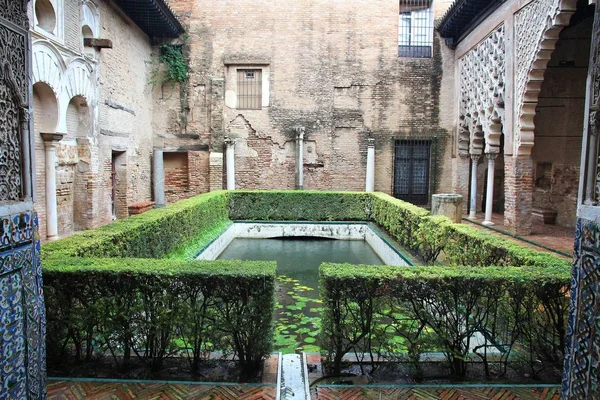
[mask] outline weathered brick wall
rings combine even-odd
[[[451,135],[454,123],[452,102],[440,103],[444,99],[453,99],[453,54],[435,37],[432,59],[398,58],[398,0],[378,0],[367,5],[360,1],[337,2],[314,0],[300,2],[278,1],[199,2],[190,0],[172,0],[171,4],[188,27],[191,73],[186,133],[197,136],[196,143],[210,146],[212,152],[223,152],[223,137],[236,137],[236,181],[239,188],[294,189],[294,127],[300,125],[306,128],[304,159],[305,189],[365,190],[366,140],[369,134],[375,136],[376,154],[376,190],[392,191],[394,139],[410,137],[429,137],[436,142],[432,172],[436,171],[434,191],[451,191]],[[235,67],[255,65],[263,68],[263,78],[269,82],[269,104],[260,110],[241,110],[233,107],[230,100],[235,98]],[[161,132],[169,132],[167,111],[156,110],[154,126]],[[436,17],[440,17],[450,2],[436,4]],[[215,173],[211,172],[211,188],[215,188]]]
[[[152,87],[150,83],[152,46],[147,35],[122,13],[106,2],[100,3],[101,24],[100,37],[112,40],[113,48],[102,50],[99,56],[99,124],[96,139],[99,163],[104,168],[97,171],[103,183],[97,198],[96,224],[103,224],[111,221],[111,164],[114,152],[125,152],[118,156],[118,196],[117,217],[127,216],[127,205],[141,200],[150,200],[151,196],[152,113]]]

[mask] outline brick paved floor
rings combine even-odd
[[[355,387],[318,387],[313,392],[313,399],[320,400],[359,400],[390,400],[394,399],[421,400],[501,400],[514,400],[518,399],[527,400],[560,400],[560,394],[559,387],[519,388],[496,387],[470,388],[460,387],[435,388],[427,387],[377,388]]]
[[[561,252],[572,255],[573,251],[575,228],[569,228],[556,225],[548,225],[534,219],[532,222],[532,235],[523,236],[523,238]],[[505,231],[504,222],[504,216],[501,214],[492,214],[493,228],[498,230]],[[511,239],[522,245],[536,248],[541,251],[548,251],[544,249],[505,235],[499,235]],[[484,219],[484,215],[480,213],[475,221],[480,224]],[[485,227],[478,225],[472,225],[479,228],[493,233],[493,231]]]
[[[78,400],[82,399],[93,400],[131,400],[135,399],[154,400],[195,400],[199,399],[222,400],[233,400],[237,399],[244,400],[275,399],[276,389],[274,385],[266,386],[222,385],[217,386],[180,383],[168,383],[136,382],[128,383],[121,382],[79,381],[49,381],[47,385],[48,400]]]

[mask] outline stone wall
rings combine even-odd
[[[235,138],[237,188],[293,189],[295,185],[294,126],[304,126],[306,131],[304,151],[304,189],[365,190],[367,136],[373,135],[376,147],[376,169],[375,190],[392,192],[394,140],[404,138],[431,138],[435,144],[432,156],[432,191],[449,191],[451,186],[451,136],[454,114],[452,103],[441,101],[453,99],[454,81],[452,52],[435,36],[432,59],[398,58],[398,28],[399,2],[392,0],[378,0],[368,6],[359,1],[337,2],[314,0],[300,2],[278,1],[199,2],[188,0],[176,0],[169,2],[188,28],[191,75],[188,94],[189,109],[184,126],[171,109],[160,108],[154,115],[155,145],[175,146],[194,144],[208,146],[211,153],[223,153],[223,137]],[[261,69],[264,78],[262,108],[255,110],[237,109],[237,68]],[[155,93],[155,98],[170,106],[180,104],[179,90],[168,93]],[[220,187],[221,174],[210,171],[210,188]],[[436,2],[436,17],[441,17],[450,1]]]

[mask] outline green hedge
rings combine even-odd
[[[501,363],[504,373],[509,365],[526,363],[535,375],[544,367],[562,364],[567,318],[570,269],[562,266],[545,268],[487,267],[419,267],[403,268],[384,266],[366,266],[343,264],[323,264],[320,268],[320,283],[323,305],[321,341],[327,366],[332,374],[340,374],[344,355],[353,352],[395,360],[401,351],[419,368],[419,358],[426,351],[443,351],[454,375],[466,376],[470,359],[480,359],[489,377],[489,362]],[[470,353],[471,339],[476,334],[481,335],[501,350],[501,354],[490,354],[488,346],[479,346]]]
[[[145,213],[114,222],[96,229],[75,234],[59,241],[47,243],[42,247],[43,255],[49,257],[124,257],[159,258],[180,248],[184,248],[206,229],[228,221],[228,196],[226,191],[208,193],[175,203],[163,208],[151,210]]]
[[[373,193],[372,198],[372,221],[380,225],[388,231],[396,241],[422,257],[424,262],[429,264],[439,261],[452,265],[479,266],[536,266],[540,267],[555,266],[566,267],[570,266],[570,262],[552,254],[535,250],[518,244],[510,240],[466,224],[460,224],[452,223],[450,219],[442,216],[431,216],[427,210],[394,198],[382,193]]]
[[[273,265],[264,263],[184,262],[195,258],[197,252],[217,237],[235,220],[372,221],[386,229],[394,239],[422,257],[426,264],[444,262],[451,265],[496,266],[473,270],[469,268],[365,269],[375,274],[367,279],[362,270],[345,267],[353,273],[340,281],[340,288],[331,288],[331,282],[337,282],[331,268],[325,268],[325,298],[337,298],[338,305],[327,308],[328,332],[334,336],[326,347],[335,356],[364,345],[365,326],[372,328],[371,322],[362,321],[361,329],[348,348],[349,333],[340,327],[349,314],[335,316],[331,310],[351,311],[364,300],[372,308],[384,299],[389,305],[376,311],[361,311],[357,314],[395,320],[383,311],[397,308],[412,314],[403,328],[412,353],[418,355],[425,337],[432,331],[440,337],[441,322],[423,314],[423,308],[406,309],[406,301],[448,300],[449,304],[479,287],[485,298],[499,300],[506,318],[522,318],[521,309],[528,310],[527,322],[519,322],[519,339],[529,347],[531,356],[552,360],[560,351],[556,350],[564,293],[558,296],[569,270],[569,263],[555,256],[519,246],[513,242],[463,224],[454,224],[445,217],[430,216],[428,211],[381,193],[294,191],[219,191],[198,196],[44,245],[42,249],[48,316],[49,353],[56,353],[48,359],[57,363],[73,347],[77,358],[88,358],[99,352],[123,352],[141,358],[156,370],[176,346],[189,348],[194,369],[208,348],[236,352],[245,371],[256,369],[271,341],[270,327],[273,304]],[[515,299],[527,288],[527,306],[519,306],[519,312],[506,314],[506,307],[516,307],[497,292],[499,287]],[[450,361],[462,360],[464,353],[460,346],[443,343]],[[386,332],[368,330],[366,334],[379,338],[382,348],[392,354],[394,347],[385,340]],[[544,319],[538,309],[557,312]],[[540,335],[542,326],[550,340],[548,344]],[[456,361],[455,368],[460,375],[463,365]],[[354,280],[358,286],[340,289]],[[405,297],[410,291],[418,294],[414,299]],[[334,297],[347,290],[347,298]],[[404,292],[391,291],[395,284]],[[545,299],[539,291],[549,290]]]
[[[371,203],[370,194],[355,192],[296,191],[235,191],[229,193],[229,216],[232,220],[307,221],[370,221]]]
[[[272,341],[272,314],[274,306],[275,262],[205,261],[184,262],[172,260],[140,259],[109,259],[73,258],[47,261],[44,270],[44,286],[47,316],[47,341],[53,345],[48,347],[48,364],[51,368],[68,361],[70,350],[74,349],[75,361],[88,360],[99,354],[112,354],[117,367],[127,367],[133,357],[138,358],[154,371],[160,370],[168,356],[184,353],[188,355],[192,370],[196,370],[210,351],[219,350],[235,354],[242,371],[242,379],[251,379],[261,372],[263,359],[270,353]]]

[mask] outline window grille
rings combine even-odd
[[[237,109],[261,109],[262,103],[262,70],[258,69],[239,69],[237,73]]]
[[[429,203],[430,159],[431,141],[419,139],[408,139],[406,140],[395,140],[394,186],[394,196],[408,202],[419,205],[425,205]]]
[[[432,57],[433,35],[434,26],[432,0],[400,0],[399,29],[398,39],[399,57],[426,58]]]

